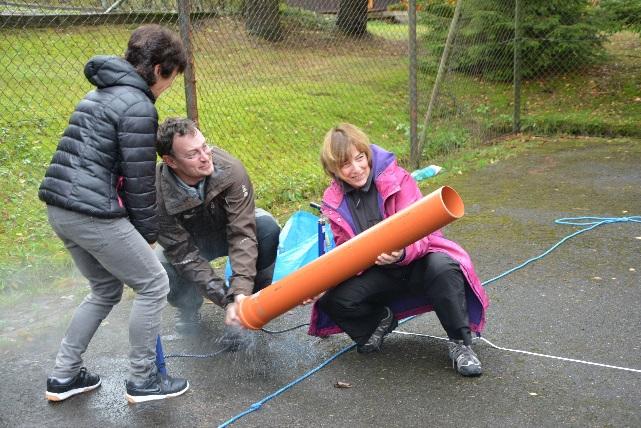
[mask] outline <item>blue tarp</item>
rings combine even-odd
[[[318,257],[318,246],[319,242],[318,233],[318,225],[319,217],[307,211],[297,211],[289,218],[280,233],[278,251],[273,281],[274,282],[284,277],[312,261]],[[334,248],[333,237],[330,227],[325,225],[326,240],[329,244],[329,249]],[[231,267],[228,259],[225,272],[227,280],[231,274]]]

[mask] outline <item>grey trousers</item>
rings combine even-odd
[[[167,275],[150,246],[126,218],[110,219],[98,218],[48,205],[49,222],[70,253],[78,269],[89,281],[91,291],[77,308],[61,343],[51,375],[58,378],[66,378],[74,376],[78,373],[82,364],[82,356],[97,329],[113,307],[121,300],[124,282],[136,292],[129,318],[129,341],[130,381],[139,382],[155,373],[155,342],[160,329],[161,313],[165,305],[169,287]]]

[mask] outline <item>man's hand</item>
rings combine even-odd
[[[377,258],[375,265],[387,265],[395,263],[399,261],[403,257],[405,249],[400,249],[402,250],[393,251],[389,254],[385,253],[380,254]]]
[[[207,298],[217,305],[222,307],[225,296],[227,291],[225,287],[224,281],[221,279],[216,279],[209,282],[201,293]]]
[[[245,327],[241,322],[238,316],[238,306],[243,299],[247,298],[247,296],[240,294],[234,296],[234,301],[227,306],[225,316],[225,324],[238,327],[245,328]]]

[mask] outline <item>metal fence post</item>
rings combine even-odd
[[[187,65],[184,71],[185,92],[187,116],[198,125],[197,91],[196,90],[196,77],[193,52],[193,48],[191,28],[191,17],[190,19],[191,7],[190,0],[177,0],[179,19],[180,33],[187,55]]]
[[[461,8],[462,0],[457,0],[452,19],[450,23],[447,37],[434,84],[433,87],[427,111],[424,118],[423,126],[418,143],[418,149],[421,153],[424,145],[430,120],[443,79],[445,75],[446,67],[454,37],[457,31],[458,23],[461,12]]]
[[[409,0],[408,14],[409,16],[409,106],[410,132],[410,163],[414,168],[418,168],[421,160],[421,154],[418,149],[417,126],[417,53],[416,26],[416,0]]]
[[[521,11],[520,0],[515,0],[515,6],[514,13],[515,17],[514,26],[514,74],[513,78],[514,92],[513,130],[515,133],[520,132],[521,127],[520,118],[521,96],[521,60],[520,53],[521,37],[520,30]]]

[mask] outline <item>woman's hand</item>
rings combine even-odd
[[[395,263],[402,259],[405,249],[400,249],[402,250],[393,251],[390,253],[383,253],[378,256],[375,265],[387,265]]]
[[[313,297],[306,299],[302,302],[302,305],[307,305],[311,304],[315,302],[322,297],[325,293],[326,292],[323,292]]]

